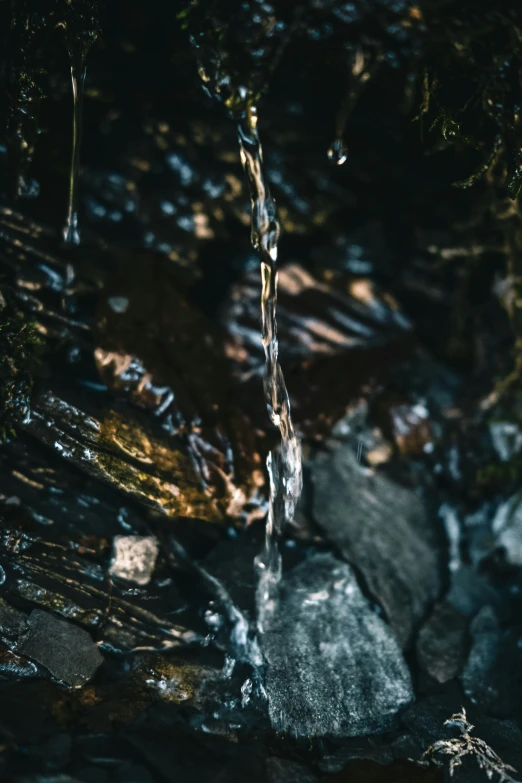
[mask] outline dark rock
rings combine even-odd
[[[294,761],[275,757],[269,757],[266,761],[266,783],[296,783],[297,780],[300,783],[316,783],[318,777],[312,772],[302,765]]]
[[[321,770],[328,773],[332,773],[339,772],[345,768],[349,762],[360,759],[372,760],[379,764],[388,765],[393,761],[394,757],[392,744],[388,740],[371,736],[373,737],[356,738],[343,742],[342,746],[337,749],[333,752],[325,754],[320,763]]]
[[[262,544],[256,539],[250,540],[240,533],[238,537],[218,543],[212,550],[204,562],[204,567],[225,586],[231,598],[238,607],[246,610],[253,617],[256,611],[255,602],[256,572],[254,560],[261,550]]]
[[[109,779],[109,775],[107,771],[102,769],[98,766],[90,765],[85,765],[78,767],[75,774],[75,778],[82,783],[106,783]]]
[[[19,652],[46,667],[56,679],[72,687],[82,686],[91,679],[103,661],[103,658],[88,632],[49,613],[37,609],[32,611],[27,621],[27,631],[18,648]]]
[[[143,533],[143,516],[139,510],[124,502],[118,491],[102,485],[60,458],[57,453],[55,457],[46,449],[35,449],[33,444],[21,437],[4,446],[0,452],[0,501],[4,517],[18,505],[23,509],[23,513],[34,520],[34,529],[47,536],[51,529],[55,535],[71,536],[77,539],[93,536],[101,541],[123,532]]]
[[[409,672],[392,632],[383,620],[374,613],[363,595],[349,566],[328,554],[316,554],[285,576],[280,599],[266,621],[262,645],[267,664],[266,686],[271,721],[276,731],[301,736],[353,736],[379,732],[390,728],[398,711],[414,697]]]
[[[151,775],[144,766],[127,762],[121,766],[117,773],[117,783],[153,783],[153,779]]]
[[[378,293],[369,279],[342,278],[331,280],[327,269],[315,276],[298,264],[289,264],[280,268],[278,279],[278,335],[281,355],[285,357],[285,377],[287,381],[295,419],[306,434],[321,433],[343,413],[352,396],[394,358],[401,357],[410,351],[412,342],[411,325],[396,305]],[[263,419],[252,403],[253,383],[259,384],[263,366],[263,349],[258,325],[261,283],[257,268],[248,272],[242,281],[233,288],[223,315],[223,324],[227,331],[226,351],[238,379],[246,385],[241,394],[245,404],[262,427]]]
[[[72,747],[72,740],[71,735],[61,732],[52,736],[49,740],[39,747],[38,753],[48,768],[53,769],[60,769],[66,766],[71,761]]]
[[[471,566],[465,564],[451,575],[451,582],[447,597],[447,601],[459,612],[470,619],[485,605],[489,605],[499,609],[502,602],[501,594],[493,587],[487,574],[481,573]]]
[[[26,625],[26,617],[25,613],[18,610],[11,606],[2,598],[0,598],[0,636],[5,643],[16,643]]]
[[[265,772],[264,753],[259,745],[248,741],[242,743],[226,741],[221,737],[210,734],[205,731],[189,731],[186,727],[159,719],[155,721],[147,716],[144,725],[139,725],[126,732],[125,737],[134,750],[138,752],[149,770],[153,771],[154,776],[172,783],[195,780],[205,783],[238,783],[247,779],[254,783],[265,783]]]
[[[446,600],[436,605],[432,613],[420,630],[417,640],[417,653],[419,662],[422,668],[439,683],[443,683],[454,678],[460,673],[465,662],[468,642],[468,619]]]
[[[83,783],[82,778],[73,777],[67,774],[38,774],[34,775],[29,775],[16,778],[16,783]],[[101,776],[100,781],[104,780],[103,776]]]
[[[522,661],[521,651],[514,633],[501,628],[498,618],[492,607],[484,606],[473,620],[470,629],[473,641],[467,662],[462,673],[462,683],[467,696],[487,712],[502,717],[510,714],[518,708],[520,696],[522,692],[522,679],[519,674]]]
[[[125,650],[146,646],[170,648],[188,643],[197,639],[197,634],[181,621],[176,624],[169,614],[186,606],[174,583],[168,581],[162,588],[157,585],[144,596],[138,591],[129,593],[124,586],[113,584],[106,578],[104,562],[96,549],[89,547],[90,542],[75,544],[66,539],[67,543],[46,540],[43,535],[35,537],[23,532],[12,522],[10,527],[4,523],[4,533],[0,538],[0,560],[8,574],[5,586],[6,598],[27,601],[42,609],[55,612],[96,634],[99,641],[112,649]],[[64,551],[70,555],[64,564]],[[18,513],[24,509],[15,507]],[[110,551],[106,545],[105,554]]]
[[[370,591],[383,608],[402,646],[408,644],[416,625],[424,616],[440,589],[440,581],[436,546],[426,510],[420,497],[412,490],[401,487],[386,477],[360,465],[350,446],[332,447],[328,453],[320,453],[310,465],[314,488],[314,517],[330,539],[361,572]]]

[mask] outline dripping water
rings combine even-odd
[[[251,243],[260,256],[262,281],[261,311],[262,319],[262,339],[265,355],[264,392],[268,413],[273,424],[279,428],[281,439],[280,448],[271,452],[267,460],[270,488],[269,506],[264,551],[256,560],[259,573],[258,596],[258,630],[262,633],[266,618],[274,606],[281,574],[281,555],[279,549],[279,542],[285,523],[293,518],[302,487],[301,447],[292,422],[289,398],[282,370],[278,360],[278,347],[276,313],[277,297],[277,258],[280,229],[275,206],[264,172],[262,150],[257,128],[257,115],[255,107],[250,105],[239,121],[238,128],[241,161],[248,178],[251,200]]]
[[[372,74],[372,69],[365,60],[363,52],[358,50],[354,56],[351,68],[351,78],[349,86],[337,114],[335,126],[335,137],[327,152],[328,159],[333,163],[337,165],[343,165],[347,159],[348,151],[344,140],[347,123],[356,102],[363,87],[370,78]]]
[[[80,158],[80,150],[82,131],[83,105],[86,71],[86,55],[82,52],[75,56],[71,56],[71,78],[73,97],[73,128],[72,151],[69,178],[68,199],[66,220],[63,232],[63,239],[66,244],[77,245],[81,242],[78,225],[78,185]]]

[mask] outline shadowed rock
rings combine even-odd
[[[407,645],[415,626],[424,616],[431,603],[437,596],[440,586],[437,557],[426,511],[422,501],[414,491],[401,487],[386,477],[360,465],[350,447],[339,447],[328,453],[319,454],[312,464],[311,471],[314,484],[314,516],[331,541],[336,544],[347,559],[355,564],[362,573],[371,592],[383,607],[401,645]]]

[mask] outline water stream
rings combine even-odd
[[[283,374],[278,358],[277,323],[276,317],[277,299],[277,264],[280,229],[275,205],[264,173],[262,148],[257,129],[257,113],[254,106],[250,106],[238,123],[238,130],[241,161],[248,178],[252,206],[251,229],[251,243],[260,256],[262,281],[261,311],[262,321],[262,340],[265,354],[264,391],[267,408],[272,423],[279,428],[281,439],[280,448],[271,452],[267,459],[270,487],[269,506],[264,550],[256,560],[259,576],[257,600],[258,606],[258,631],[262,633],[267,615],[273,607],[281,574],[281,557],[278,543],[286,523],[293,518],[302,487],[301,447],[292,422],[289,398]]]

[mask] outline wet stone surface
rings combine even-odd
[[[521,3],[361,1],[130,1],[124,6],[92,0],[0,2],[0,524],[0,779],[9,783],[427,783],[521,780],[522,518],[521,287],[522,269],[520,78]],[[245,168],[257,165],[255,219],[270,187],[280,224],[256,222],[278,271],[278,353],[304,458],[304,488],[295,519],[279,535],[283,578],[266,605],[258,589],[269,497],[266,457],[280,442],[263,396],[259,253],[251,247],[252,206],[238,148],[237,125],[263,143]],[[461,765],[449,766],[466,741],[469,749]]]
[[[55,679],[72,687],[80,687],[90,680],[104,660],[87,631],[41,610],[33,610],[27,620],[27,626],[22,641],[17,647],[20,654],[34,660],[48,669]]]
[[[329,555],[314,555],[285,577],[279,603],[267,621],[262,648],[267,664],[266,686],[271,722],[277,731],[300,737],[315,736],[354,736],[385,731],[392,727],[396,713],[414,697],[408,670],[392,631],[372,609],[360,590],[349,566]]]
[[[439,593],[440,588],[439,565],[436,540],[432,524],[421,496],[412,489],[404,488],[372,469],[361,466],[351,446],[339,446],[317,456],[311,467],[314,490],[314,517],[332,542],[336,544],[346,558],[360,570],[375,601],[380,603],[394,630],[400,643],[405,646],[411,640],[413,631]]]

